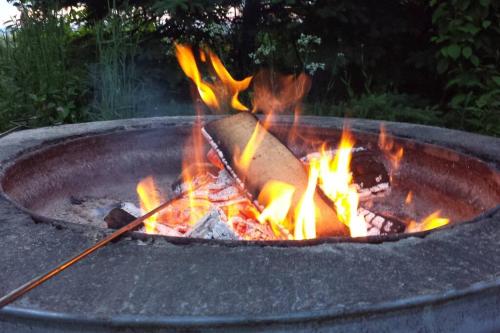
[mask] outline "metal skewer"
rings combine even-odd
[[[145,220],[163,209],[172,202],[171,200],[166,202],[144,215],[136,219],[128,224],[117,230],[94,245],[86,249],[74,257],[68,260],[46,273],[38,276],[0,298],[0,309],[14,301],[29,291],[38,286],[79,261],[117,238],[141,225]]]

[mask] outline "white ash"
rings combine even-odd
[[[234,240],[240,239],[238,237],[224,221],[228,219],[223,212],[219,209],[214,208],[209,211],[206,215],[195,224],[190,232],[186,233],[186,237],[209,239]]]
[[[181,195],[191,190],[192,191],[193,189],[197,189],[210,182],[210,181],[209,177],[213,179],[217,177],[208,172],[204,177],[195,177],[194,179],[190,180],[190,183],[185,182],[183,181],[175,186],[172,191],[177,195]]]
[[[234,186],[229,186],[215,193],[209,193],[208,198],[211,201],[215,202],[226,201],[234,199],[240,196],[241,194],[240,190]]]
[[[130,202],[122,202],[119,207],[136,218],[142,215],[141,209],[134,204]]]
[[[225,169],[220,171],[215,182],[208,185],[208,189],[216,191],[217,190],[221,190],[229,186],[235,185],[234,184],[234,180]]]

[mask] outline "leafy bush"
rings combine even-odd
[[[500,136],[500,75],[499,70],[500,2],[490,0],[370,1],[360,0],[312,1],[290,0],[220,0],[216,1],[202,0],[116,0],[102,1],[78,0],[8,0],[23,7],[23,15],[0,40],[0,118],[4,129],[11,120],[22,119],[33,125],[53,124],[91,119],[105,119],[190,112],[185,106],[191,100],[189,82],[180,69],[170,49],[174,41],[191,43],[195,48],[208,46],[218,53],[234,77],[241,78],[265,67],[272,71],[291,73],[306,72],[314,77],[306,110],[314,114],[362,117],[443,125]],[[62,16],[57,9],[83,4],[85,11]]]
[[[15,120],[36,126],[69,122],[77,122],[87,119],[83,107],[86,102],[86,77],[85,68],[73,61],[70,36],[71,32],[69,20],[65,17],[57,14],[55,10],[51,9],[44,11],[36,10],[23,6],[21,18],[10,26],[7,32],[2,35],[0,45],[0,116],[2,120],[2,129],[10,127],[9,122]]]
[[[440,1],[432,0],[430,4],[434,7],[433,22],[436,26],[436,34],[431,40],[439,47],[435,57],[439,60],[436,71],[447,80],[445,88],[447,105],[450,111],[447,115],[447,121],[465,129],[500,135],[500,48],[499,44],[500,36],[500,2],[488,0],[473,1],[467,0],[452,0]]]
[[[428,107],[429,102],[418,97],[404,94],[384,93],[368,93],[358,97],[354,97],[348,101],[333,106],[328,103],[316,103],[308,104],[305,112],[312,115],[363,118],[392,121],[406,122],[437,125],[441,125],[440,117],[440,113],[437,107]]]

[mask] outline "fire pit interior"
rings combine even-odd
[[[184,161],[195,156],[192,141],[192,123],[186,123],[180,126],[155,129],[137,129],[70,138],[23,153],[6,168],[1,184],[4,191],[10,199],[40,220],[57,220],[61,223],[76,223],[105,228],[108,224],[103,220],[113,208],[119,208],[139,216],[139,202],[136,191],[138,183],[151,176],[164,198],[176,196],[175,189],[180,187],[179,175],[186,167]],[[379,183],[390,182],[388,191],[383,185],[379,193],[369,193],[361,196],[360,215],[369,215],[375,226],[368,225],[368,237],[422,230],[409,230],[407,225],[413,221],[421,221],[437,211],[453,224],[468,220],[496,206],[500,200],[497,172],[480,160],[440,147],[397,138],[393,144],[404,149],[404,156],[395,170],[390,159],[380,148],[380,138],[376,133],[353,132],[356,142],[353,151],[353,169],[357,158],[369,151],[371,163],[359,165],[363,170],[353,170],[355,183],[357,173],[368,179],[379,177],[378,172],[371,172],[382,165],[387,171],[386,180],[378,179]],[[298,139],[287,143],[291,123],[277,121],[268,130],[287,145],[296,157],[303,157],[318,151],[318,142],[325,142],[331,147],[337,147],[343,131],[307,125],[300,126]],[[265,238],[260,234],[250,237],[229,228],[236,236],[228,239],[251,240],[279,240]],[[183,234],[184,230],[174,230],[180,234],[170,233],[171,229],[163,235],[209,238],[205,235]],[[403,227],[383,226],[385,220],[405,223]],[[203,155],[209,153],[210,146],[204,142]],[[375,219],[379,216],[386,220]]]

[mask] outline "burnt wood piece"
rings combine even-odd
[[[291,151],[261,125],[255,116],[247,112],[240,113],[210,122],[202,130],[209,143],[219,155],[220,159],[228,170],[237,181],[238,185],[243,188],[251,195],[252,199],[256,198],[267,182],[273,180],[285,182],[294,186],[296,190],[292,198],[291,212],[297,207],[303,194],[307,187],[308,175],[304,165],[293,155]],[[332,203],[323,195],[316,191],[314,199],[317,210],[317,228],[316,232],[319,237],[343,235],[348,235],[348,229],[338,219]],[[236,151],[243,152],[258,125],[263,134],[262,139],[256,150],[252,160],[246,172],[240,168],[234,159]]]
[[[128,224],[137,218],[124,210],[120,208],[113,208],[107,215],[104,219],[104,220],[107,224],[108,228],[114,229],[118,229]]]
[[[373,212],[363,208],[359,208],[358,211],[363,217],[366,223],[368,231],[368,236],[379,235],[390,235],[394,234],[403,233],[406,228],[406,224],[402,221],[392,216],[388,216]]]
[[[351,169],[353,177],[353,182],[359,186],[361,190],[366,189],[374,189],[382,184],[387,184],[388,188],[390,181],[390,177],[384,165],[381,160],[377,158],[376,154],[370,150],[365,149],[363,150],[358,150],[352,154]]]

